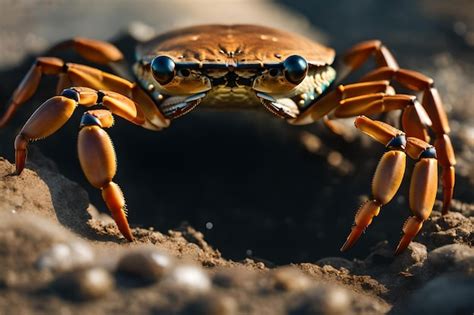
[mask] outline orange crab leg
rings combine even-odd
[[[50,75],[60,75],[60,82],[61,88],[58,92],[63,89],[71,86],[66,78],[62,75],[65,65],[62,59],[50,57],[38,57],[18,87],[14,92],[11,100],[6,112],[0,120],[0,128],[4,126],[9,120],[17,109],[33,95],[36,91],[43,74]],[[53,49],[72,47],[83,57],[87,60],[101,64],[112,63],[123,60],[123,54],[113,45],[106,42],[78,37],[58,44]]]
[[[102,196],[108,208],[111,212],[113,218],[122,234],[127,240],[132,241],[133,237],[126,216],[125,199],[120,187],[115,183],[112,180],[116,172],[116,156],[111,139],[108,135],[102,128],[107,128],[113,125],[113,118],[110,112],[104,110],[102,111],[89,111],[85,113],[81,122],[81,127],[78,138],[78,152],[80,164],[87,179],[93,186],[102,190]]]
[[[63,96],[55,96],[44,103],[36,110],[25,124],[15,139],[15,149],[16,171],[17,175],[21,173],[25,166],[27,154],[27,145],[29,141],[44,138],[52,134],[62,127],[72,115],[78,103],[73,99]]]
[[[64,90],[61,96],[52,97],[40,106],[25,124],[16,138],[15,145],[16,170],[18,175],[24,170],[27,154],[27,146],[29,141],[44,138],[54,133],[66,123],[78,105],[89,107],[100,103],[114,113],[134,123],[139,124],[143,123],[143,114],[133,101],[118,93],[107,91],[96,91],[90,88],[78,87]],[[116,171],[116,158],[110,138],[102,128],[112,127],[114,120],[112,114],[106,110],[94,110],[85,113],[81,122],[81,129],[78,142],[79,158],[86,177],[93,186],[101,189],[103,198],[111,212],[122,234],[129,240],[133,240],[125,214],[125,201],[120,188],[111,181]]]
[[[410,95],[397,94],[395,95],[388,95],[384,93],[375,93],[346,99],[340,102],[340,106],[334,111],[334,117],[338,118],[351,117],[357,116],[363,114],[375,114],[404,108],[407,106],[413,105],[415,97]]]
[[[370,73],[362,80],[383,79],[393,79],[410,89],[417,91],[423,91],[423,95],[422,104],[432,121],[431,127],[436,135],[435,143],[439,157],[440,164],[442,168],[443,204],[443,214],[448,212],[452,198],[455,180],[455,165],[456,163],[454,151],[448,134],[450,130],[446,114],[443,108],[437,89],[432,87],[433,83],[432,79],[420,73],[414,71],[401,69],[397,70],[390,70],[386,69],[382,72],[376,73],[377,72]],[[428,139],[426,131],[422,131],[424,127],[420,120],[415,117],[415,113],[404,113],[402,121],[408,135]]]
[[[389,82],[385,80],[381,80],[381,81],[365,82],[346,85],[339,85],[338,88],[332,91],[305,110],[301,115],[294,119],[288,119],[288,122],[292,124],[299,125],[310,124],[322,118],[337,107],[338,107],[343,100],[356,97],[363,96],[367,94],[379,93],[386,92],[389,87]]]
[[[438,175],[436,153],[436,149],[427,143],[417,138],[407,138],[406,151],[409,156],[418,161],[415,166],[412,176],[410,185],[409,204],[414,216],[408,218],[403,227],[404,234],[397,247],[395,254],[399,254],[405,249],[421,228],[425,220],[430,216],[435,200],[437,191]]]
[[[355,222],[350,234],[340,250],[344,251],[351,248],[379,212],[382,205],[386,204],[394,197],[400,186],[405,171],[406,161],[406,154],[417,161],[412,176],[410,188],[410,208],[414,214],[405,224],[403,228],[404,234],[396,250],[396,254],[402,252],[421,229],[423,223],[430,215],[436,198],[437,182],[437,164],[435,148],[422,140],[411,137],[406,138],[403,132],[382,122],[372,120],[364,116],[356,118],[356,127],[376,140],[386,145],[388,151],[382,157],[377,167],[372,184],[372,199],[363,204],[355,216]]]
[[[11,99],[6,111],[0,119],[0,128],[4,127],[21,105],[23,103],[30,99],[36,91],[38,87],[43,74],[59,74],[63,66],[63,62],[59,58],[43,57],[39,57],[32,66],[12,95]]]
[[[443,214],[448,212],[453,195],[453,191],[455,182],[455,166],[456,162],[453,148],[448,135],[450,131],[446,113],[443,107],[442,102],[437,89],[433,87],[433,79],[423,74],[416,71],[404,69],[400,69],[394,58],[387,48],[379,41],[368,41],[355,46],[347,53],[343,59],[344,66],[343,73],[349,73],[360,67],[369,57],[374,56],[377,64],[378,68],[363,77],[361,81],[366,82],[384,80],[395,80],[405,87],[414,91],[423,92],[422,105],[430,119],[427,119],[419,108],[415,111],[413,108],[407,107],[404,111],[402,118],[403,127],[408,136],[417,137],[424,140],[429,141],[430,139],[426,130],[427,125],[431,127],[435,134],[436,138],[434,143],[437,150],[442,171],[443,201]],[[426,123],[429,121],[433,123]]]
[[[443,202],[442,214],[447,214],[453,195],[455,180],[455,168],[456,162],[454,150],[449,135],[450,130],[446,114],[444,110],[437,89],[431,88],[424,92],[422,103],[428,113],[433,121],[432,129],[436,132],[436,138],[434,144],[437,150],[439,163],[442,167]]]
[[[399,68],[398,64],[396,60],[388,49],[383,45],[381,41],[377,40],[372,40],[368,41],[362,42],[354,46],[347,52],[343,58],[343,65],[342,74],[340,80],[344,79],[349,73],[354,71],[362,66],[371,56],[375,56],[375,60],[378,67],[386,67],[392,69],[397,69]]]
[[[137,84],[116,76],[88,66],[70,63],[64,63],[61,59],[46,57],[39,57],[15,91],[4,115],[0,119],[0,128],[4,126],[11,118],[15,111],[25,102],[32,97],[38,87],[43,74],[50,75],[59,75],[59,80],[57,88],[58,92],[66,88],[74,86],[88,87],[97,90],[103,90],[112,91],[123,95],[133,100],[140,106],[141,110],[146,118],[141,125],[146,128],[154,130],[159,130],[169,126],[170,122],[157,108],[153,101]]]
[[[430,137],[426,128],[424,124],[421,120],[416,110],[413,106],[409,106],[411,107],[406,107],[403,111],[401,120],[403,129],[408,135],[421,139],[427,142],[430,142]]]
[[[123,55],[117,47],[110,43],[98,40],[91,39],[79,37],[75,37],[75,38],[61,42],[57,44],[49,50],[63,49],[68,48],[72,48],[80,55],[87,60],[96,63],[101,64],[105,64],[113,62],[117,62],[124,59]]]
[[[87,107],[99,103],[108,108],[114,113],[136,124],[142,124],[144,120],[143,114],[138,105],[131,100],[120,94],[108,91],[97,91],[88,88],[79,87],[64,90],[61,96],[56,96],[51,98],[42,104],[33,114],[25,124],[16,138],[15,143],[16,170],[17,174],[21,173],[25,166],[27,154],[27,145],[29,141],[40,139],[50,136],[65,124],[71,116],[78,105],[86,106]]]

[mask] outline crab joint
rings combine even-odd
[[[47,137],[55,132],[65,124],[72,115],[77,105],[76,101],[63,96],[55,96],[42,104],[33,114],[25,124],[15,140],[15,149],[16,173],[19,174],[23,171],[26,163],[27,151],[27,146],[29,141],[35,140]]]

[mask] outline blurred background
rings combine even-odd
[[[269,115],[236,112],[213,113],[195,111],[173,122],[169,129],[156,133],[119,121],[110,131],[118,156],[118,172],[115,180],[125,191],[132,226],[152,227],[163,232],[187,222],[205,234],[206,239],[226,257],[237,260],[250,257],[279,264],[315,260],[322,257],[341,255],[339,249],[350,230],[356,210],[369,193],[372,174],[383,148],[358,134],[347,121],[348,129],[344,137],[333,135],[319,123],[312,126],[294,127]],[[468,0],[440,1],[431,0],[357,1],[224,0],[219,1],[93,0],[0,0],[2,15],[0,22],[0,98],[1,110],[36,56],[41,55],[55,42],[77,36],[108,40],[116,44],[132,64],[135,43],[151,38],[155,34],[179,27],[207,23],[249,23],[267,25],[302,34],[333,47],[340,54],[359,41],[379,38],[392,50],[402,67],[420,71],[434,78],[451,121],[452,137],[458,160],[455,208],[474,201],[474,102],[472,98],[474,66],[474,2]],[[77,130],[82,110],[78,110],[69,123],[56,134],[35,144],[43,154],[55,161],[62,173],[88,190],[92,204],[102,211],[106,211],[99,192],[88,184],[80,170],[76,149]],[[403,223],[409,214],[406,200],[408,185],[405,184],[391,204],[385,207],[355,248],[343,256],[363,258],[377,242],[387,240],[395,246]],[[0,131],[0,154],[12,160],[14,136],[35,108],[54,94],[55,78],[46,78],[34,98],[24,106],[8,127]],[[68,61],[86,63],[73,53],[63,52],[55,54]],[[371,63],[352,79],[370,69]]]

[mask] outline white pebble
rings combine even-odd
[[[168,278],[166,282],[174,284],[180,286],[201,291],[205,291],[210,289],[211,285],[210,279],[208,277],[201,268],[191,265],[178,265],[173,269]]]
[[[91,249],[87,245],[80,242],[74,242],[69,244],[59,243],[55,244],[48,250],[41,255],[37,261],[37,267],[41,270],[47,269],[65,271],[77,266],[81,266],[89,264],[94,260],[94,255]]]

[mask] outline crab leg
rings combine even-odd
[[[322,118],[340,105],[343,100],[375,93],[384,93],[391,88],[389,86],[389,81],[385,80],[381,80],[379,81],[375,81],[358,83],[346,85],[340,85],[335,89],[309,107],[295,119],[289,119],[288,122],[292,124],[299,125],[310,124]]]
[[[356,127],[360,129],[376,140],[386,145],[389,150],[382,157],[377,167],[372,183],[372,199],[363,204],[356,214],[354,226],[344,245],[342,246],[341,251],[345,251],[352,247],[372,221],[374,216],[378,216],[381,206],[386,204],[391,200],[398,190],[404,175],[406,163],[406,155],[403,150],[404,142],[404,136],[402,132],[384,123],[377,121],[373,121],[367,118],[363,120],[359,118],[356,121]]]
[[[402,109],[409,105],[413,105],[415,100],[414,96],[400,94],[392,95],[388,95],[384,93],[377,93],[371,94],[349,98],[341,101],[339,106],[334,112],[334,117],[339,118],[352,117],[364,114],[373,114],[385,112],[398,109]]]
[[[74,86],[88,87],[97,90],[103,90],[112,91],[123,95],[135,101],[140,107],[146,118],[141,125],[146,128],[154,130],[159,130],[168,126],[170,121],[162,115],[156,107],[153,101],[137,84],[116,76],[88,66],[71,63],[64,63],[61,59],[49,57],[39,57],[32,66],[27,74],[14,92],[6,111],[0,119],[0,128],[4,126],[11,118],[15,111],[25,102],[33,96],[37,89],[41,80],[42,75],[59,75],[59,80],[57,88],[57,93],[66,88]]]
[[[143,114],[140,109],[133,101],[122,95],[109,91],[97,91],[89,88],[78,87],[64,90],[61,96],[52,97],[40,106],[25,124],[16,138],[15,145],[16,173],[20,174],[25,166],[28,143],[33,140],[41,139],[51,135],[64,125],[69,119],[78,105],[88,107],[99,104],[105,106],[113,113],[139,125],[143,123]],[[116,170],[116,158],[110,138],[102,128],[112,127],[114,120],[112,114],[106,110],[95,110],[86,112],[81,121],[81,129],[78,142],[79,157],[82,168],[88,180],[93,186],[101,189],[103,198],[107,205],[122,234],[129,240],[133,240],[124,211],[125,203],[121,190],[112,180]]]
[[[404,234],[394,253],[398,254],[405,249],[421,228],[424,221],[429,217],[436,197],[437,183],[437,168],[436,151],[434,147],[419,139],[411,137],[406,138],[403,132],[380,121],[374,121],[364,116],[359,116],[355,122],[356,127],[387,147],[387,151],[382,157],[377,167],[372,184],[372,199],[363,204],[356,214],[353,228],[340,251],[345,251],[352,247],[375,217],[379,214],[381,206],[386,204],[391,200],[398,190],[402,181],[406,164],[406,154],[417,161],[412,176],[410,188],[410,208],[414,215],[408,219],[403,228]]]
[[[53,51],[59,49],[73,48],[78,54],[87,60],[95,63],[102,64],[106,64],[120,61],[124,59],[123,55],[117,47],[110,43],[98,40],[91,39],[79,37],[75,37],[75,38],[61,42],[56,45],[49,50]]]
[[[409,156],[417,161],[414,168],[410,184],[409,201],[410,208],[414,215],[408,218],[403,227],[404,234],[396,249],[395,254],[401,253],[408,245],[420,230],[424,221],[428,219],[430,215],[436,198],[438,178],[438,170],[436,154],[436,149],[427,143],[419,139],[409,137],[407,140],[406,151]]]
[[[399,67],[397,61],[387,47],[384,46],[381,41],[377,40],[370,40],[363,42],[359,43],[354,46],[347,52],[343,58],[342,63],[342,68],[340,72],[342,72],[339,79],[340,80],[344,79],[348,74],[356,70],[362,66],[371,56],[374,56],[378,68],[383,67],[394,69],[398,69]]]
[[[116,172],[116,156],[110,136],[101,128],[108,128],[112,126],[114,120],[112,114],[106,110],[85,111],[81,121],[78,139],[78,154],[81,166],[86,177],[91,184],[95,187],[101,189],[103,198],[108,208],[111,212],[113,218],[122,234],[127,240],[132,241],[133,237],[126,216],[126,209],[124,196],[119,186],[115,183],[112,180]]]
[[[27,154],[27,146],[29,141],[45,138],[51,135],[64,125],[72,115],[77,105],[77,100],[66,96],[55,96],[45,102],[36,110],[25,124],[15,139],[15,150],[16,172],[19,175],[23,170],[25,166]]]
[[[18,87],[14,92],[6,112],[0,120],[0,128],[4,126],[9,120],[15,111],[35,93],[43,74],[50,75],[60,75],[60,85],[62,86],[57,92],[70,86],[66,86],[67,79],[62,75],[65,65],[61,59],[52,57],[38,57],[33,65]],[[118,48],[109,43],[101,41],[77,37],[73,39],[62,42],[54,46],[51,50],[67,48],[72,47],[79,54],[87,60],[100,64],[115,63],[123,60],[123,55]]]
[[[415,111],[413,108],[408,107],[404,110],[402,118],[402,125],[408,136],[416,137],[428,141],[430,140],[425,127],[430,126],[434,132],[436,137],[434,144],[437,150],[442,171],[443,201],[443,214],[448,212],[452,198],[455,180],[455,166],[456,162],[454,152],[449,135],[450,130],[446,113],[443,107],[442,102],[437,89],[433,87],[433,79],[423,74],[416,71],[404,69],[400,69],[392,54],[389,51],[380,41],[375,40],[362,43],[355,46],[347,53],[343,59],[343,73],[348,73],[355,70],[361,66],[370,57],[374,55],[378,68],[364,76],[361,81],[366,82],[382,80],[394,80],[410,90],[417,92],[423,92],[422,105],[426,111],[432,124],[428,123],[426,118],[420,110]]]
[[[39,57],[32,66],[12,95],[6,110],[2,117],[0,119],[0,128],[5,126],[6,124],[21,105],[33,96],[37,89],[41,80],[42,74],[56,75],[60,73],[64,64],[61,59],[50,57]]]
[[[15,142],[16,171],[19,175],[24,168],[27,155],[27,146],[29,141],[45,138],[51,135],[64,125],[69,120],[78,104],[87,107],[95,105],[99,103],[111,110],[115,114],[136,124],[142,124],[145,118],[138,105],[126,97],[117,93],[109,91],[97,91],[92,89],[79,87],[64,90],[60,96],[55,96],[46,101],[36,110],[25,124],[17,136]]]
[[[435,134],[435,139],[434,144],[437,150],[439,157],[439,161],[442,168],[443,204],[442,214],[447,213],[452,199],[455,180],[455,167],[456,161],[453,147],[449,135],[450,129],[447,118],[446,112],[444,111],[440,96],[436,88],[432,87],[433,83],[432,79],[420,73],[414,71],[401,69],[396,71],[382,68],[379,73],[375,71],[367,75],[363,80],[379,79],[382,75],[385,79],[393,79],[408,88],[414,91],[423,91],[422,105],[428,114],[432,122],[431,128]],[[407,134],[417,137],[426,136],[422,139],[427,139],[426,131],[421,131],[424,129],[423,125],[413,112],[404,112],[402,119],[402,123],[405,130],[407,130]]]

